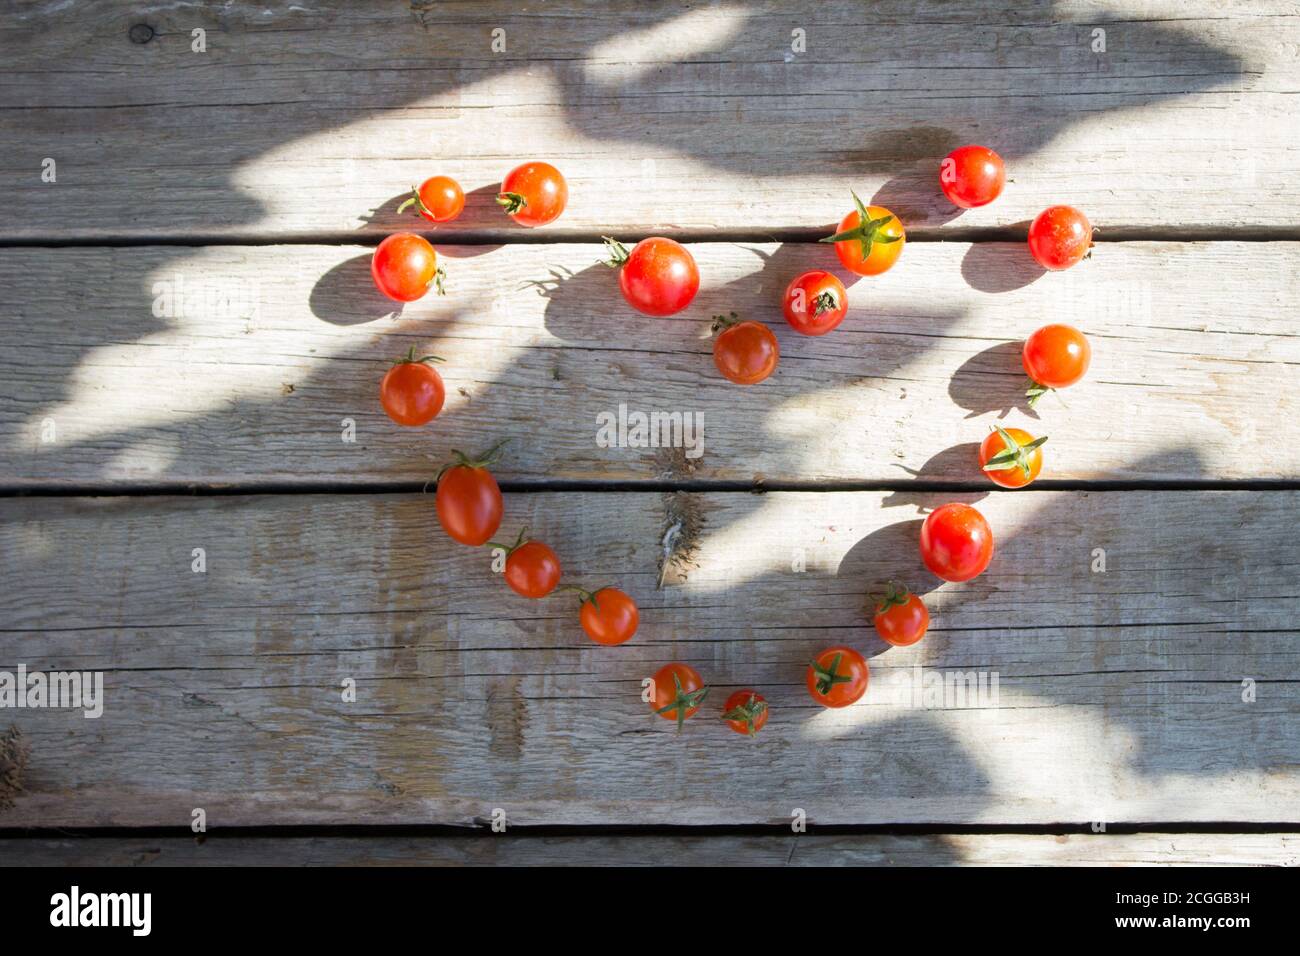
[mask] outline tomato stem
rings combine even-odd
[[[758,732],[755,723],[767,710],[768,704],[764,701],[758,700],[756,693],[751,693],[746,701],[723,713],[721,718],[726,721],[738,722],[744,721],[748,735],[752,737]]]
[[[514,543],[510,545],[503,544],[493,541],[486,542],[486,546],[492,549],[499,549],[504,551],[508,557],[528,540],[530,540],[526,537],[527,527],[521,529]]]
[[[685,692],[678,675],[674,670],[673,676],[675,692],[673,701],[661,708],[656,709],[656,714],[663,714],[676,710],[677,730],[679,734],[686,718],[686,711],[698,708],[708,694],[710,688],[705,686],[689,693]]]
[[[810,664],[816,676],[816,687],[819,693],[826,697],[836,684],[852,682],[851,676],[846,674],[839,674],[838,669],[842,659],[842,653],[837,652],[828,668],[823,667],[815,660]]]
[[[513,215],[517,213],[528,205],[526,198],[521,193],[511,192],[505,192],[500,194],[496,198],[496,202],[502,206],[507,214]]]
[[[892,607],[906,605],[910,599],[911,593],[905,585],[897,581],[889,581],[886,585],[885,593],[881,596],[870,592],[869,596],[874,605],[874,616],[879,616],[885,613]]]
[[[836,296],[833,291],[827,290],[820,293],[814,301],[814,307],[813,316],[818,317],[825,312],[837,309],[839,304]]]
[[[439,480],[446,471],[453,467],[461,466],[469,468],[485,468],[497,462],[500,457],[500,451],[511,439],[505,438],[498,442],[489,449],[475,457],[469,457],[459,450],[452,449],[453,460],[445,463],[436,474],[434,481]]]
[[[865,260],[870,254],[875,243],[890,244],[898,241],[903,237],[882,235],[880,230],[895,218],[892,214],[873,220],[868,215],[867,209],[855,192],[851,191],[859,219],[858,225],[819,240],[824,243],[837,243],[842,241],[859,240],[861,247],[861,258]]]
[[[401,214],[412,205],[416,206],[418,213],[425,213],[431,220],[433,217],[433,213],[423,201],[416,186],[412,185],[411,189],[412,193],[396,210],[397,214]]]
[[[993,425],[1004,444],[1003,451],[989,459],[982,467],[984,471],[1003,471],[1018,467],[1027,480],[1032,476],[1032,452],[1047,441],[1047,436],[1042,436],[1022,445],[1008,432],[1000,426]]]
[[[416,357],[414,346],[411,346],[405,356],[396,360],[391,364],[394,366],[405,364],[418,364],[422,363],[429,364],[446,361],[443,358],[432,354]]]
[[[429,284],[435,287],[436,293],[441,296],[445,296],[446,292],[444,284],[446,279],[446,274],[445,270],[442,266],[438,266]]]
[[[611,268],[617,268],[626,263],[630,255],[629,249],[613,237],[601,237],[610,255],[609,259],[600,261]]]
[[[736,324],[740,321],[737,313],[733,311],[728,316],[714,315],[712,318],[711,332],[715,334],[720,331]]]

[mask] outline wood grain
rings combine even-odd
[[[895,271],[851,286],[849,318],[829,336],[798,337],[779,315],[779,297],[791,277],[828,259],[816,244],[694,244],[705,286],[694,304],[671,320],[641,317],[624,304],[595,244],[442,247],[452,294],[411,303],[395,318],[369,278],[368,250],[358,247],[12,249],[1,259],[0,372],[0,484],[12,487],[133,486],[167,483],[278,486],[428,480],[452,448],[479,449],[507,436],[514,441],[497,473],[505,480],[647,480],[981,482],[974,446],[998,420],[1046,435],[1046,480],[1288,479],[1300,475],[1295,382],[1300,340],[1284,303],[1297,301],[1300,243],[1272,243],[1111,243],[1070,274],[1035,274],[1022,245],[945,243],[910,246]],[[1019,341],[1047,321],[1068,321],[1087,331],[1095,347],[1092,367],[1084,383],[1025,409]],[[750,389],[729,385],[715,371],[706,337],[710,315],[732,311],[774,324],[783,354],[775,377]],[[449,402],[428,427],[403,430],[385,417],[377,399],[377,381],[408,346],[442,355]],[[630,413],[691,415],[704,429],[698,458],[681,447],[601,447],[600,416],[618,417],[621,405]],[[59,282],[31,282],[32,275],[58,275]],[[347,421],[355,424],[355,442],[344,441]]]
[[[971,495],[999,536],[994,566],[973,583],[936,587],[916,557],[917,508],[938,505],[943,496],[871,493],[657,495],[640,493],[508,495],[506,531],[525,524],[560,553],[569,580],[592,586],[612,581],[636,596],[644,611],[639,635],[622,648],[597,648],[580,633],[571,597],[532,604],[511,595],[490,570],[487,554],[452,546],[436,527],[428,497],[379,495],[6,500],[0,510],[0,670],[104,670],[107,704],[97,721],[68,710],[8,710],[32,746],[23,793],[0,826],[188,826],[194,808],[204,808],[209,826],[386,823],[483,826],[499,808],[512,824],[786,824],[800,807],[814,824],[1244,821],[1300,821],[1300,659],[1295,638],[1300,557],[1292,530],[1300,492],[1160,492]],[[863,703],[836,713],[817,709],[802,687],[806,662],[818,648],[847,641],[871,656],[873,684]],[[892,576],[925,593],[935,625],[920,645],[889,650],[864,626],[864,590]],[[679,737],[639,699],[641,679],[673,658],[694,664],[717,693]],[[736,736],[709,715],[729,688],[761,687],[774,715],[757,741]],[[998,675],[998,694],[935,695],[926,681]],[[673,547],[664,589],[657,590],[665,529],[680,520],[699,529]],[[206,574],[192,572],[193,548],[205,548]],[[342,681],[356,680],[357,701],[342,701]]]
[[[0,28],[0,110],[7,161],[0,177],[1,238],[34,240],[103,237],[300,237],[391,232],[401,192],[433,173],[453,174],[471,194],[467,213],[444,234],[519,236],[491,199],[506,171],[525,158],[547,158],[563,168],[571,184],[571,207],[547,234],[592,236],[612,229],[667,232],[726,229],[757,239],[767,230],[828,227],[849,209],[849,187],[896,211],[915,230],[1020,225],[1052,203],[1081,204],[1107,237],[1138,229],[1222,237],[1229,228],[1271,228],[1293,235],[1300,203],[1294,125],[1300,9],[1293,0],[1094,2],[876,3],[867,16],[858,2],[725,2],[689,6],[619,2],[524,7],[506,2],[354,4],[339,0],[190,6],[152,1],[98,4],[73,16],[61,2],[22,4]],[[937,165],[950,148],[974,140],[997,148],[1009,162],[1011,183],[997,204],[961,215],[936,190]],[[40,178],[46,158],[57,161],[57,183]],[[205,52],[194,52],[194,29],[205,29]],[[493,52],[493,30],[504,30],[505,49]],[[807,52],[791,49],[802,29]]]

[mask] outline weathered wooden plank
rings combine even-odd
[[[1113,243],[1071,273],[1034,276],[1022,245],[923,243],[909,248],[897,270],[852,286],[850,316],[833,334],[815,339],[794,334],[780,317],[779,296],[793,275],[833,258],[823,246],[704,243],[693,246],[705,284],[691,308],[670,320],[640,316],[625,306],[595,244],[444,248],[452,293],[408,305],[396,319],[370,281],[367,249],[356,247],[15,249],[0,258],[0,335],[7,345],[0,359],[0,482],[13,487],[164,482],[293,484],[427,479],[451,448],[477,449],[508,435],[517,439],[498,472],[504,478],[807,480],[980,481],[974,446],[998,419],[1048,435],[1046,479],[1194,479],[1291,478],[1300,473],[1295,382],[1300,340],[1286,304],[1300,296],[1300,243]],[[1090,333],[1094,364],[1084,384],[1042,401],[1037,416],[1024,407],[1018,340],[1051,319],[1072,322]],[[399,428],[384,416],[377,398],[378,379],[409,346],[443,355],[449,404],[434,424],[418,430]],[[773,379],[745,390],[717,375],[706,334],[710,315],[733,310],[774,323],[783,359]],[[695,448],[602,447],[600,416],[618,417],[621,405],[631,414],[674,413],[703,426]],[[345,420],[355,423],[356,442],[344,442]]]
[[[642,631],[624,647],[598,648],[580,634],[571,597],[533,604],[512,596],[490,571],[486,554],[452,546],[435,526],[428,497],[382,495],[6,500],[0,510],[0,670],[103,670],[106,702],[98,720],[67,710],[7,710],[31,744],[25,792],[0,826],[186,825],[201,806],[211,827],[282,823],[482,823],[500,808],[514,824],[787,824],[798,807],[815,823],[1294,822],[1300,818],[1300,659],[1296,639],[1300,553],[1292,529],[1300,492],[992,493],[979,501],[999,537],[994,566],[971,584],[936,588],[916,557],[917,507],[940,504],[942,496],[870,493],[509,495],[506,530],[525,524],[557,549],[573,582],[618,582],[642,603]],[[757,685],[773,704],[773,719],[755,742],[700,716],[679,737],[639,699],[641,679],[672,658],[693,663],[718,690]],[[890,576],[925,592],[935,618],[931,635],[911,649],[887,649],[863,625],[863,591]],[[861,704],[835,713],[817,709],[802,687],[805,663],[818,647],[847,641],[872,656],[873,686]],[[674,543],[664,589],[656,590],[665,528],[682,520],[688,533]],[[954,677],[986,680],[984,693],[957,694]],[[193,548],[205,548],[206,573],[193,573]],[[344,702],[340,687],[355,679],[356,702]]]
[[[202,841],[180,837],[46,838],[0,839],[0,862],[10,866],[527,866],[600,865],[635,866],[973,866],[1294,866],[1300,863],[1300,837],[1289,833],[1139,833],[1118,835],[1029,835],[1021,834],[709,836],[533,836],[411,837],[369,836],[255,838],[211,835]]]
[[[551,2],[535,8],[504,2],[354,4],[338,0],[189,5],[150,0],[71,11],[61,2],[24,4],[0,25],[0,127],[6,162],[0,181],[3,238],[162,236],[282,237],[391,230],[399,193],[435,170],[457,176],[471,195],[467,213],[452,230],[517,234],[491,200],[504,172],[524,158],[549,158],[571,179],[571,208],[550,231],[557,235],[622,229],[762,231],[828,225],[846,212],[849,186],[895,210],[913,229],[1022,223],[1051,203],[1076,203],[1109,230],[1172,225],[1214,237],[1237,225],[1294,229],[1300,204],[1294,126],[1300,8],[1293,0],[1096,2],[1064,0],[1050,4],[910,2],[741,2],[698,5]],[[1003,152],[1013,181],[998,204],[959,216],[935,189],[936,164],[949,149],[973,140]],[[57,161],[57,182],[41,181],[46,158]],[[205,30],[205,52],[195,52],[195,29]]]

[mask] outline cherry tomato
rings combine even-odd
[[[413,346],[405,358],[395,363],[382,378],[380,386],[380,400],[385,411],[394,422],[404,426],[418,426],[426,424],[438,415],[445,401],[445,388],[441,377],[430,363],[443,360],[433,354],[416,358]]]
[[[951,582],[962,582],[974,578],[986,569],[995,551],[992,530],[980,512],[968,505],[960,503],[948,503],[933,511],[924,521],[920,536],[920,550],[923,561],[931,572],[942,579]]]
[[[465,197],[460,186],[455,180],[445,176],[435,176],[425,180],[419,187],[412,187],[412,195],[397,208],[399,215],[413,205],[419,216],[431,222],[446,222],[456,219],[464,209]]]
[[[1031,254],[1040,265],[1049,270],[1062,270],[1073,266],[1085,257],[1092,243],[1092,227],[1083,213],[1076,209],[1066,206],[1052,206],[1040,213],[1031,224],[1028,235],[1028,243]]]
[[[840,280],[831,273],[819,270],[813,270],[796,277],[786,289],[783,304],[784,317],[795,331],[807,335],[823,335],[839,325],[847,313],[848,302],[846,290]]]
[[[806,679],[807,687],[814,700],[826,707],[835,708],[847,706],[859,700],[866,692],[869,679],[869,670],[865,658],[857,651],[846,646],[835,646],[822,651],[808,667]]]
[[[715,365],[725,378],[737,384],[750,385],[763,381],[775,370],[779,357],[779,347],[774,333],[764,324],[752,321],[736,322],[733,312],[730,319],[715,315],[714,329],[719,331],[713,349]]]
[[[1003,429],[999,426],[994,426],[996,430],[988,434],[981,443],[979,450],[979,459],[982,470],[997,485],[1008,488],[1016,488],[1028,485],[1041,474],[1042,456],[1040,446],[1047,440],[1046,436],[1035,439],[1027,432],[1018,428]]]
[[[589,593],[575,588],[581,598],[580,623],[587,636],[596,643],[604,645],[616,645],[626,642],[634,635],[639,625],[639,610],[634,600],[621,590],[611,587],[605,587]]]
[[[654,316],[667,316],[677,313],[690,304],[699,289],[700,277],[694,258],[686,248],[672,239],[653,237],[642,240],[629,252],[623,244],[612,238],[605,237],[605,243],[611,257],[603,262],[612,268],[619,268],[619,286],[626,301],[640,312]]]
[[[895,646],[909,646],[919,641],[926,633],[930,619],[928,610],[920,597],[912,593],[903,585],[891,581],[884,596],[875,599],[873,621],[876,631],[883,640]]]
[[[1005,183],[1005,168],[1001,157],[993,150],[977,145],[965,145],[954,150],[940,163],[940,186],[947,198],[957,206],[963,208],[979,207],[990,203],[1000,195]]]
[[[905,244],[905,231],[900,220],[886,208],[874,206],[864,206],[856,193],[852,193],[856,208],[842,219],[835,234],[819,241],[834,244],[841,264],[847,269],[859,275],[878,275],[888,270],[899,257]]]
[[[372,257],[371,272],[376,285],[383,294],[396,301],[407,302],[417,300],[426,294],[431,285],[436,287],[438,294],[445,294],[443,283],[446,273],[438,266],[436,251],[423,237],[409,233],[399,233],[388,236],[380,243]]]
[[[502,442],[476,458],[471,458],[458,451],[453,451],[454,460],[443,468],[438,476],[435,503],[440,524],[451,538],[461,544],[479,546],[489,541],[499,528],[503,514],[503,500],[498,484],[487,467],[498,459]]]
[[[735,692],[729,696],[723,706],[722,719],[727,722],[728,726],[738,733],[754,736],[767,722],[769,709],[764,697],[753,690],[747,688]]]
[[[655,713],[666,719],[676,720],[679,732],[684,721],[694,715],[709,692],[697,670],[679,661],[664,665],[654,676],[650,704]]]
[[[538,541],[527,540],[522,530],[518,538],[512,546],[494,545],[505,550],[507,554],[504,572],[505,581],[516,593],[526,598],[539,599],[545,597],[555,589],[561,579],[561,566],[558,558],[550,547]]]
[[[1072,385],[1081,379],[1089,367],[1091,355],[1090,345],[1084,334],[1069,325],[1053,324],[1038,329],[1026,340],[1022,355],[1023,366],[1031,381],[1031,386],[1027,392],[1031,406],[1047,391]]]
[[[567,204],[568,190],[566,180],[555,167],[545,162],[530,162],[519,166],[509,172],[503,181],[497,201],[516,222],[528,228],[548,224],[560,216]]]

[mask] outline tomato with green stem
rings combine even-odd
[[[730,381],[742,385],[756,384],[770,376],[778,364],[779,348],[775,335],[766,324],[753,321],[739,321],[735,312],[730,317],[714,316],[713,331],[717,334],[713,349],[715,365],[721,374]]]
[[[560,216],[567,204],[568,194],[567,182],[561,173],[553,165],[543,162],[530,162],[521,165],[510,171],[504,179],[496,200],[514,221],[526,227],[534,227],[548,224]]]
[[[1001,157],[994,150],[978,145],[965,145],[954,150],[940,163],[940,186],[946,197],[957,206],[963,208],[976,208],[990,203],[1000,195],[1006,180],[1005,167]]]
[[[628,303],[644,314],[663,317],[677,313],[688,306],[698,292],[700,281],[699,271],[692,255],[683,245],[665,237],[651,237],[638,242],[630,251],[616,239],[603,237],[609,256],[603,264],[618,269],[619,288]]]
[[[841,264],[847,269],[859,275],[870,276],[883,273],[893,266],[901,254],[905,243],[905,231],[900,220],[885,207],[865,206],[855,192],[851,192],[856,208],[842,219],[835,234],[818,241],[825,243],[833,243]]]
[[[1025,342],[1022,352],[1022,363],[1030,381],[1026,393],[1031,407],[1048,391],[1073,385],[1083,377],[1090,365],[1091,347],[1083,333],[1073,327],[1062,324],[1051,324],[1034,331]]]
[[[1080,210],[1067,206],[1053,206],[1043,211],[1033,220],[1028,233],[1028,245],[1032,256],[1044,269],[1055,271],[1069,268],[1086,257],[1092,245],[1093,230],[1086,216]]]
[[[410,197],[397,207],[397,213],[401,214],[413,206],[420,217],[430,222],[441,223],[456,219],[463,211],[465,198],[462,188],[454,179],[441,175],[428,178],[417,187],[413,186]]]
[[[522,529],[513,545],[507,545],[489,541],[488,545],[505,553],[504,577],[509,587],[521,596],[532,599],[540,599],[553,592],[561,579],[561,567],[558,557],[550,547],[541,542],[526,538],[526,529]]]
[[[768,705],[764,697],[753,690],[746,688],[733,693],[728,697],[723,706],[722,718],[734,732],[754,737],[767,722],[769,711]]]
[[[416,357],[413,345],[405,357],[396,361],[383,377],[380,384],[380,400],[385,413],[397,424],[412,427],[424,425],[437,416],[445,403],[445,388],[442,378],[431,363],[444,361],[434,354]]]
[[[906,586],[897,582],[889,582],[883,595],[872,595],[874,626],[879,636],[888,643],[895,646],[909,646],[920,641],[927,631],[930,618],[928,610],[920,597],[910,592]]]
[[[939,507],[929,514],[922,525],[920,536],[920,553],[927,568],[938,577],[948,582],[963,582],[976,577],[986,569],[994,553],[994,538],[990,527],[980,511],[966,504],[954,502]]]
[[[606,586],[591,592],[575,586],[562,586],[559,590],[575,592],[580,598],[580,623],[584,631],[591,640],[599,644],[610,646],[624,643],[634,635],[639,625],[639,609],[634,600],[620,589]]]
[[[652,679],[650,704],[655,713],[666,719],[676,720],[679,733],[684,722],[696,713],[709,692],[699,673],[691,665],[673,661],[657,671]]]
[[[815,701],[828,708],[838,708],[853,704],[865,694],[869,680],[869,670],[866,660],[861,653],[847,646],[834,646],[820,652],[808,667],[806,678],[807,689]]]
[[[817,336],[825,334],[838,326],[846,316],[848,305],[847,293],[841,281],[834,274],[821,270],[812,270],[799,275],[790,283],[785,292],[783,302],[783,312],[787,321],[795,331],[805,335]]]
[[[427,293],[430,287],[435,287],[438,295],[445,295],[445,271],[438,265],[436,252],[424,237],[409,233],[398,233],[386,237],[379,245],[372,256],[371,273],[377,287],[386,296],[396,301],[405,302],[417,300]]]
[[[995,431],[989,433],[980,444],[979,457],[981,469],[997,485],[1007,488],[1025,487],[1039,476],[1042,466],[1042,454],[1039,447],[1047,441],[1047,436],[1035,438],[1021,428],[1005,428],[995,425]]]
[[[502,495],[497,482],[488,468],[499,459],[504,440],[476,457],[470,457],[457,450],[453,450],[453,460],[441,468],[435,479],[437,486],[435,505],[439,522],[450,537],[459,543],[478,547],[489,541],[499,528],[504,512]]]

